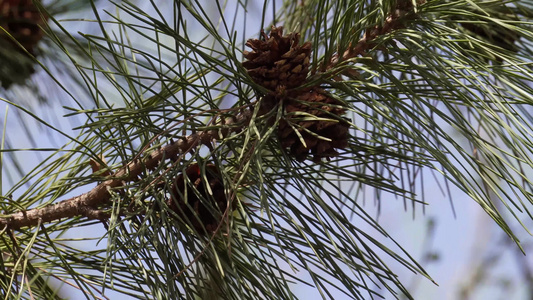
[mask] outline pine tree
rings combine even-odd
[[[40,161],[30,172],[22,171],[24,149],[9,146],[17,139],[5,124],[2,142],[2,175],[18,171],[24,175],[2,190],[0,290],[5,299],[58,299],[64,296],[58,282],[76,288],[89,299],[100,299],[112,291],[138,299],[294,299],[294,283],[311,284],[324,299],[413,298],[397,270],[405,268],[432,282],[431,274],[382,228],[361,202],[370,199],[383,206],[383,199],[400,198],[415,209],[433,204],[423,193],[424,177],[435,176],[443,184],[456,187],[483,208],[518,250],[522,245],[512,227],[518,224],[529,230],[533,197],[529,176],[533,168],[531,55],[533,0],[381,0],[219,1],[50,1],[0,0],[0,77],[4,102],[15,109],[23,124],[32,119],[40,128],[26,128]],[[43,110],[20,99],[22,89],[44,77],[63,92],[61,126],[48,122]],[[51,132],[65,142],[57,147],[43,146],[41,131]],[[44,91],[45,105],[54,107],[57,93]]]

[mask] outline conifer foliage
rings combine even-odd
[[[0,99],[44,127],[49,135],[41,135],[29,127],[24,131],[32,141],[61,141],[61,146],[30,147],[2,142],[0,159],[23,169],[20,155],[37,151],[41,160],[16,182],[3,183],[0,222],[0,293],[8,299],[59,299],[59,293],[74,291],[89,299],[112,298],[118,293],[136,299],[296,299],[295,285],[307,285],[324,299],[414,298],[401,273],[407,271],[434,283],[430,273],[383,228],[366,201],[370,198],[380,209],[388,199],[402,199],[413,214],[435,203],[424,192],[429,177],[441,186],[456,188],[478,204],[518,248],[522,245],[514,227],[521,226],[530,231],[533,197],[530,176],[533,169],[532,120],[532,0],[491,1],[487,0],[336,0],[267,1],[259,8],[256,1],[140,1],[0,0],[0,60],[18,63],[21,58],[50,61],[46,51],[38,52],[39,44],[48,40],[78,74],[61,77],[63,69],[40,63],[52,84],[59,86],[68,102],[57,117],[73,128],[67,130],[52,125],[48,116],[24,106],[15,98],[0,95]],[[0,65],[0,80],[6,89],[14,82],[9,72],[17,72],[17,63]],[[56,17],[66,6],[84,10],[83,18]],[[75,97],[78,90],[84,91],[88,102]]]

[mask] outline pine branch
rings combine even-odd
[[[122,186],[126,182],[138,181],[140,176],[146,170],[150,170],[155,169],[160,162],[166,159],[175,158],[189,152],[197,146],[201,144],[207,144],[216,139],[223,138],[234,132],[241,130],[249,122],[251,115],[250,110],[244,110],[235,117],[225,119],[224,124],[220,128],[208,130],[193,134],[152,152],[144,159],[135,159],[120,169],[112,175],[112,179],[107,180],[99,184],[89,192],[44,207],[25,210],[0,218],[0,227],[7,227],[11,229],[17,229],[30,226],[35,226],[41,223],[46,223],[65,218],[70,218],[78,216],[82,216],[91,219],[107,219],[110,215],[98,209],[98,207],[108,205],[111,195],[108,190]]]
[[[387,17],[383,25],[377,25],[373,28],[366,31],[363,36],[354,46],[350,45],[340,56],[340,53],[333,55],[329,62],[325,63],[324,70],[328,70],[336,66],[341,62],[361,55],[362,56],[366,55],[366,51],[376,46],[375,41],[378,37],[399,29],[405,28],[405,19],[412,16],[414,8],[410,0],[398,0],[396,7]],[[418,0],[419,5],[425,3],[425,0],[419,1]]]
[[[240,130],[244,125],[235,127],[231,127],[231,130],[209,130],[190,135],[153,152],[143,160],[133,160],[112,175],[112,179],[107,180],[99,184],[89,192],[44,207],[25,210],[0,218],[0,226],[15,229],[46,223],[61,219],[81,216],[91,219],[108,219],[111,215],[97,208],[108,204],[111,196],[108,190],[122,186],[126,182],[138,181],[143,171],[153,169],[163,160],[187,153],[200,144],[208,143],[214,139],[226,136],[230,133]],[[387,18],[384,24],[367,31],[357,44],[344,52],[340,58],[337,52],[326,65],[324,69],[330,69],[336,66],[339,62],[361,55],[365,55],[366,51],[375,46],[372,41],[379,36],[404,27],[402,18],[412,12],[413,6],[399,1],[397,7]],[[248,110],[237,115],[235,119],[227,119],[224,125],[229,126],[235,123],[248,122],[251,116]]]

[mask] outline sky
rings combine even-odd
[[[381,213],[377,216],[377,208],[371,199],[364,204],[365,211],[377,218],[381,226],[415,258],[420,260],[437,285],[397,265],[395,270],[416,299],[484,299],[527,299],[527,288],[520,272],[525,264],[533,267],[531,255],[522,258],[497,226],[478,205],[462,192],[452,187],[449,195],[441,193],[438,182],[426,172],[425,198],[428,203],[424,213],[419,205],[415,209],[415,218],[411,208],[405,210],[403,201],[393,198],[381,200]],[[27,134],[18,114],[10,107],[8,111],[6,127],[9,140],[13,148],[32,148],[36,143],[40,147],[52,147],[60,145],[65,139],[55,134],[36,134],[33,142],[25,138]],[[67,121],[62,117],[66,112],[62,107],[51,104],[42,106],[31,101],[27,104],[37,109],[40,117],[68,129],[82,120],[71,119]],[[481,265],[490,266],[488,276],[481,279],[482,288],[476,289],[470,295],[461,298],[461,290],[479,277],[474,276]],[[249,36],[255,36],[254,28],[259,28],[261,7],[257,6],[250,9],[247,21],[247,32]],[[39,164],[41,158],[33,151],[27,151],[19,155],[23,170],[30,170]],[[317,291],[302,284],[294,285],[294,293],[302,299],[314,299],[318,297]],[[514,222],[513,226],[525,242],[526,251],[531,237]],[[3,164],[4,172],[11,172],[13,177],[18,177],[11,164]],[[85,232],[74,231],[66,235],[83,235],[88,234],[98,236],[99,231]],[[80,297],[74,290],[66,288],[64,294],[73,299]],[[16,97],[23,97],[25,91],[19,90],[7,100],[17,102]],[[70,21],[69,26],[73,32],[86,29],[87,23],[77,28]],[[133,299],[110,292],[107,296],[112,299]],[[10,188],[11,182],[4,176],[2,186],[4,190]],[[424,261],[428,252],[437,256],[436,260]],[[434,222],[434,230],[428,235],[428,222]],[[5,114],[0,113],[0,122],[4,122]],[[145,4],[147,13],[151,10],[149,3]],[[36,124],[27,118],[25,124]],[[87,248],[95,246],[88,243]],[[308,275],[300,274],[304,279]],[[390,295],[385,299],[394,299]],[[369,225],[361,224],[362,228]],[[450,202],[450,198],[453,204],[453,210]],[[339,300],[343,295],[337,295]]]

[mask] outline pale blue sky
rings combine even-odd
[[[404,213],[403,202],[394,198],[382,199],[382,210],[378,222],[415,258],[420,258],[428,219],[434,219],[436,226],[430,249],[439,254],[439,260],[427,265],[427,271],[440,286],[436,286],[420,276],[416,277],[402,266],[395,265],[394,269],[407,287],[417,287],[412,290],[416,299],[427,299],[446,300],[458,299],[458,291],[470,278],[476,266],[486,253],[487,248],[501,249],[502,259],[495,264],[496,274],[501,277],[507,276],[518,281],[512,283],[512,289],[505,295],[499,294],[499,289],[494,288],[496,281],[490,282],[480,293],[474,294],[468,299],[514,299],[518,300],[525,299],[526,290],[520,280],[518,263],[512,246],[507,246],[502,242],[503,234],[494,223],[477,204],[461,192],[453,188],[451,195],[442,195],[432,176],[426,176],[426,200],[431,204],[426,207],[426,212],[423,216],[418,205],[414,221],[410,209]],[[26,148],[31,147],[30,141],[24,138],[26,134],[11,107],[7,124],[7,134],[14,148]],[[260,23],[260,5],[250,10],[247,20],[247,35],[255,35]],[[67,112],[61,107],[38,109],[43,118],[54,122]],[[38,134],[36,141],[40,147],[57,146],[64,142],[64,138],[54,135],[52,139],[46,135]],[[294,287],[294,292],[302,299],[315,299],[319,297],[315,290],[301,284]],[[39,158],[32,152],[27,152],[19,155],[27,171],[39,164]],[[101,232],[96,231],[88,232],[81,230],[70,232],[66,236],[87,235],[97,236],[104,233],[102,226],[100,228]],[[367,201],[365,207],[370,215],[376,216],[376,208],[371,201]],[[531,238],[520,227],[513,223],[513,227],[526,241]],[[81,295],[69,288],[68,292],[70,299],[81,299]],[[111,299],[132,299],[109,292],[107,296]],[[458,216],[453,215],[449,201],[451,197]],[[71,127],[75,120],[61,124],[63,128]],[[90,25],[86,24],[79,27],[71,27],[74,32]],[[11,164],[6,164],[3,172],[10,172]],[[146,12],[150,11],[150,4],[145,2]],[[5,190],[9,185],[4,178],[3,186]],[[0,122],[5,121],[3,112],[0,116]],[[526,261],[533,266],[530,255]],[[86,247],[95,247],[88,242]],[[300,277],[307,278],[303,272]],[[14,102],[18,99],[7,99]],[[362,228],[369,225],[361,224]],[[337,299],[343,299],[340,294]],[[35,104],[29,104],[37,108]],[[99,246],[105,246],[105,242]],[[393,299],[390,295],[387,299]],[[32,123],[28,118],[27,122]]]

